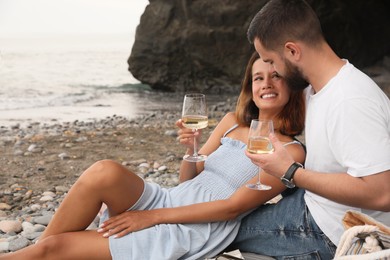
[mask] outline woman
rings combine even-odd
[[[156,184],[148,183],[121,165],[109,160],[99,161],[86,170],[75,183],[62,203],[38,243],[14,253],[1,256],[0,259],[196,259],[214,256],[230,244],[237,232],[242,217],[253,209],[263,204],[282,192],[286,188],[279,180],[263,172],[262,182],[271,186],[272,190],[264,191],[251,190],[245,187],[246,182],[256,183],[259,168],[245,156],[245,152],[250,122],[254,118],[274,120],[275,133],[297,162],[303,163],[305,155],[303,147],[292,138],[301,133],[304,123],[304,105],[302,92],[291,92],[282,78],[254,53],[248,63],[235,113],[229,113],[223,118],[199,152],[208,155],[206,162],[194,163],[183,161],[180,170],[180,185],[170,189],[165,189]],[[193,154],[193,132],[184,128],[180,120],[176,123],[179,128],[179,142],[187,148],[187,154]],[[108,206],[103,221],[98,231],[84,231],[100,210],[103,203]]]

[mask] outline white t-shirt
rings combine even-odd
[[[325,87],[315,94],[311,86],[306,91],[307,105],[305,135],[307,150],[305,168],[320,172],[336,173],[345,172],[355,177],[362,177],[385,171],[390,169],[390,100],[378,86],[366,75],[347,61],[335,77],[330,80]],[[336,246],[343,232],[342,219],[347,210],[355,210],[368,215],[385,224],[390,226],[390,213],[360,209],[336,203],[306,190],[305,197],[306,203],[317,224]]]

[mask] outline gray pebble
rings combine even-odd
[[[26,238],[21,236],[21,237],[18,238],[10,241],[9,244],[9,250],[13,252],[21,249],[29,245],[30,243],[30,241]]]
[[[7,241],[1,241],[0,239],[0,252],[7,252],[9,249],[9,242]]]
[[[62,153],[57,156],[62,160],[65,160],[70,158],[68,154],[66,153]]]
[[[51,219],[52,219],[53,215],[53,213],[49,214],[48,214],[41,216],[33,218],[33,222],[37,224],[39,224],[47,226]]]
[[[30,152],[34,153],[38,153],[42,152],[42,148],[37,146],[36,144],[32,144],[28,147],[27,151]]]

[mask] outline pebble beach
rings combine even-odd
[[[165,187],[171,187],[178,184],[178,171],[185,149],[179,145],[176,139],[177,135],[176,120],[180,118],[180,113],[179,109],[171,110],[156,109],[130,120],[123,117],[114,115],[100,120],[92,121],[78,121],[59,123],[47,123],[33,122],[23,126],[16,124],[5,127],[0,127],[0,163],[1,167],[0,174],[0,253],[15,251],[25,247],[35,242],[44,230],[69,189],[86,168],[98,160],[111,159],[119,162],[143,178],[147,181],[158,183]],[[209,127],[204,129],[202,141],[206,140],[211,131],[226,112],[234,110],[236,96],[209,104]],[[89,228],[95,229],[99,220],[98,215]]]

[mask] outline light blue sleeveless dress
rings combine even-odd
[[[201,259],[212,257],[223,250],[235,239],[243,215],[238,218],[230,221],[195,224],[161,224],[139,231],[131,233],[121,238],[109,238],[110,251],[114,260],[130,259],[143,260],[151,259],[156,260]],[[245,154],[246,144],[225,136],[238,125],[234,125],[221,139],[221,146],[206,159],[203,172],[194,178],[169,189],[163,188],[157,184],[145,182],[145,188],[143,194],[134,206],[130,210],[146,210],[158,208],[167,208],[217,200],[228,199],[234,192],[257,174],[259,170],[257,166],[252,163]],[[107,211],[100,221],[107,219]]]

